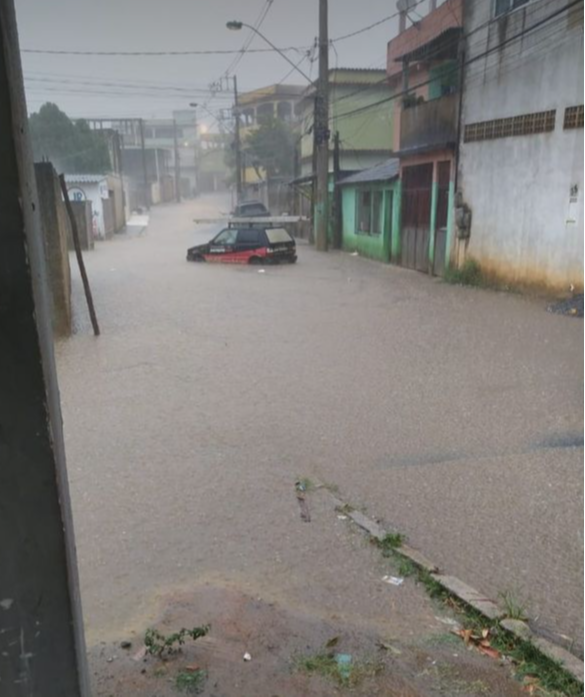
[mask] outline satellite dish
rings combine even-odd
[[[407,13],[417,4],[417,0],[397,0],[396,6],[398,11]]]

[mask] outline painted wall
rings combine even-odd
[[[397,182],[383,182],[379,183],[356,185],[347,185],[342,187],[342,246],[344,250],[352,252],[356,251],[363,256],[385,262],[390,260],[393,239],[398,230],[396,223],[399,215],[397,209],[400,205],[400,199],[397,189]],[[381,211],[381,235],[357,233],[357,197],[359,191],[380,191],[384,194]]]
[[[524,37],[467,66],[463,104],[463,125],[498,118],[556,109],[554,132],[500,138],[461,144],[459,186],[464,200],[472,210],[471,236],[468,243],[457,243],[456,257],[460,263],[466,256],[474,257],[493,275],[511,283],[543,286],[566,291],[571,283],[578,287],[583,285],[583,129],[563,130],[564,108],[583,104],[583,10],[577,7],[581,16],[564,13]],[[534,0],[526,6],[495,20],[475,33],[468,47],[468,61],[488,46],[495,46],[564,6],[563,0]],[[493,5],[483,0],[467,0],[465,7],[466,33],[489,21]],[[569,212],[571,189],[577,194]]]
[[[346,70],[340,69],[330,71],[330,115],[332,119],[330,126],[331,134],[339,130],[341,142],[341,163],[342,169],[355,171],[368,168],[382,162],[389,157],[393,142],[393,111],[386,102],[363,112],[340,118],[343,114],[390,97],[391,91],[385,80],[384,70]],[[313,122],[313,98],[309,95],[302,101],[302,130],[304,134],[301,141],[302,174],[308,174],[312,169],[313,134],[307,132]],[[331,158],[329,170],[333,170],[333,163]],[[333,145],[331,140],[330,144],[331,150]]]

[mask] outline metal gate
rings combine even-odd
[[[433,164],[427,164],[405,167],[403,171],[402,217],[401,232],[401,264],[405,267],[425,272],[428,270],[430,230]]]

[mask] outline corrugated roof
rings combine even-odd
[[[65,179],[67,183],[98,183],[106,179],[108,175],[98,174],[66,174]]]
[[[399,173],[399,160],[396,158],[391,158],[379,165],[359,172],[343,179],[340,183],[341,185],[390,180],[398,177]]]

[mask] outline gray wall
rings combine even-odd
[[[556,122],[554,132],[506,137],[461,144],[459,176],[459,188],[472,211],[471,236],[468,243],[460,243],[455,251],[459,262],[467,255],[474,257],[493,275],[512,283],[544,286],[554,290],[568,290],[570,284],[583,286],[583,129],[563,130],[564,108],[583,104],[583,42],[582,5],[576,15],[564,12],[518,40],[480,59],[472,60],[491,47],[495,47],[566,5],[566,0],[533,0],[524,7],[497,19],[493,18],[494,3],[483,0],[465,0],[465,33],[473,32],[467,40],[466,68],[462,116],[463,125],[482,121],[556,109]],[[573,207],[578,215],[576,223],[567,222],[571,188],[577,186],[578,200]]]
[[[0,645],[0,697],[87,697],[89,693],[75,551],[64,451],[62,425],[49,310],[47,266],[40,226],[41,216],[27,130],[27,115],[12,0],[0,0],[0,207],[2,222],[0,229],[0,405]]]
[[[70,226],[68,216],[63,201],[58,179],[52,164],[48,162],[35,163],[35,171],[39,200],[45,250],[48,267],[52,304],[53,327],[56,335],[61,336],[68,336],[71,331],[71,277],[68,250],[68,240],[70,236]]]
[[[76,222],[81,249],[85,251],[92,250],[94,246],[92,223],[92,206],[91,201],[71,201],[71,205]],[[71,235],[68,241],[70,250],[74,249]]]

